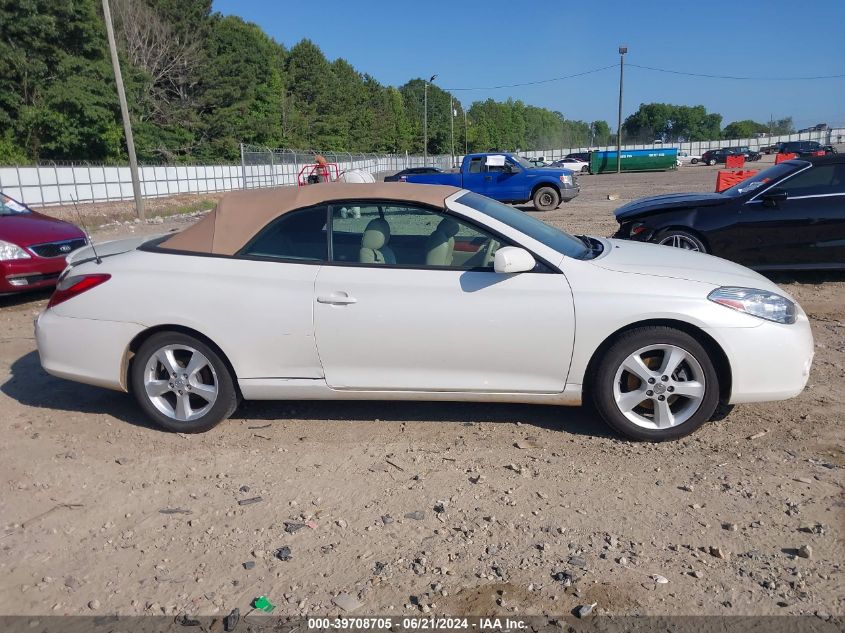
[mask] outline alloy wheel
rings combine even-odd
[[[665,245],[681,249],[700,252],[701,249],[698,243],[690,237],[679,234],[670,234],[656,242],[661,245]]]
[[[182,422],[195,420],[206,414],[216,402],[219,392],[219,385],[217,375],[209,359],[203,354],[189,345],[165,345],[149,357],[143,375],[144,389],[149,400],[157,410],[171,419]]]
[[[666,344],[654,344],[637,350],[625,358],[617,370],[614,379],[613,394],[618,410],[630,421],[641,428],[662,430],[680,425],[690,419],[700,407],[704,399],[706,391],[705,375],[701,365],[691,353],[678,346]]]

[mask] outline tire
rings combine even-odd
[[[590,169],[588,165],[586,165],[582,167],[580,171],[581,174],[588,174]]]
[[[537,189],[532,198],[532,202],[535,208],[540,211],[551,211],[557,208],[560,204],[560,194],[556,188],[549,186],[544,186]]]
[[[694,159],[691,159],[691,164],[697,164],[699,161],[700,160],[696,158],[692,158]]]
[[[239,396],[229,369],[217,352],[201,340],[179,332],[162,332],[154,335],[144,342],[134,357],[130,370],[130,387],[142,410],[160,426],[170,431],[186,433],[201,433],[209,430],[231,415],[239,405]],[[196,366],[192,372],[187,371],[193,362]],[[178,374],[184,368],[184,374]]]
[[[650,326],[629,330],[618,337],[603,354],[590,383],[590,389],[596,410],[608,425],[619,433],[633,440],[658,442],[677,439],[692,433],[713,416],[719,403],[719,390],[718,377],[713,363],[704,347],[689,334],[666,326]],[[664,373],[660,371],[666,362],[675,367]],[[640,379],[626,367],[632,367],[644,377]],[[631,362],[637,356],[642,363]],[[682,390],[691,394],[677,395]]]
[[[709,166],[713,166],[716,165],[716,160],[711,158],[711,159],[708,160],[707,163]]]
[[[707,253],[707,248],[700,238],[691,232],[686,231],[679,229],[668,229],[657,234],[653,241],[658,244],[680,248],[686,250]]]

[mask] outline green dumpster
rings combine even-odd
[[[621,171],[629,172],[634,171],[664,171],[677,168],[677,148],[658,148],[660,149],[621,150]],[[592,151],[590,155],[590,174],[612,173],[617,171],[617,151]]]

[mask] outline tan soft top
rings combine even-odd
[[[446,198],[461,190],[452,186],[429,185],[406,183],[323,183],[300,187],[283,187],[236,191],[223,196],[213,210],[199,222],[159,244],[160,248],[211,254],[234,255],[273,219],[288,212],[322,203],[351,200],[384,200],[419,203],[444,209]]]

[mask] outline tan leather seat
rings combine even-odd
[[[429,237],[426,244],[426,265],[435,266],[451,266],[453,262],[453,257],[455,241],[454,237],[458,233],[460,226],[456,221],[450,218],[444,218],[438,225],[434,232]]]
[[[382,218],[378,218],[371,221],[367,226],[362,236],[361,247],[359,253],[359,263],[380,264],[396,264],[396,260],[395,255],[392,250],[388,245],[390,238],[390,228],[388,222]]]

